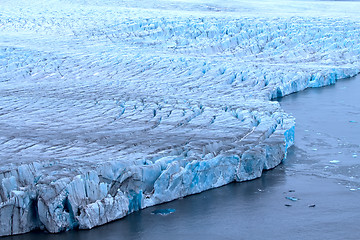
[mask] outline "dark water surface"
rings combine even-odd
[[[75,239],[93,240],[134,239],[168,239],[172,240],[183,239],[360,239],[360,89],[360,76],[339,81],[336,85],[318,89],[311,89],[280,99],[282,107],[297,118],[295,146],[290,149],[287,160],[276,169],[264,173],[260,179],[243,183],[234,183],[223,187],[143,210],[130,215],[123,219],[89,231],[75,231],[54,235],[43,233],[33,233],[5,238],[18,240]],[[151,213],[161,209],[176,209],[173,213],[166,215]],[[295,197],[293,202],[285,197]]]

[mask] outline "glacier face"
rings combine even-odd
[[[214,1],[115,1],[80,0],[76,1],[57,0],[45,1],[6,1],[0,10],[0,160],[0,236],[23,233],[39,228],[53,233],[77,228],[87,229],[115,220],[140,209],[236,181],[246,181],[261,176],[262,171],[276,166],[285,158],[287,149],[294,141],[294,119],[283,111],[278,103],[269,100],[311,87],[319,87],[335,83],[339,79],[354,76],[360,71],[360,20],[356,15],[360,7],[357,3],[311,2],[300,10],[301,2],[267,1],[255,5],[249,1],[235,1],[231,4]],[[319,15],[318,8],[327,9]]]

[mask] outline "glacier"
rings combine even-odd
[[[245,181],[260,177],[263,171],[273,168],[286,158],[287,149],[294,143],[295,119],[283,110],[274,99],[312,87],[320,87],[333,84],[340,79],[354,76],[360,72],[360,4],[355,2],[269,1],[254,2],[242,0],[227,2],[215,0],[177,1],[55,0],[47,1],[2,0],[0,11],[0,236],[19,234],[39,229],[54,233],[75,229],[88,229],[116,220],[141,209],[237,181]]]

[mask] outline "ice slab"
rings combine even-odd
[[[312,87],[319,87],[335,83],[339,79],[354,76],[360,71],[360,21],[357,16],[359,5],[355,3],[309,3],[306,9],[298,10],[300,2],[288,2],[287,8],[275,1],[264,1],[262,6],[248,1],[235,1],[231,4],[214,1],[121,1],[73,1],[61,0],[28,2],[20,0],[13,1],[3,0],[0,14],[0,236],[23,233],[40,228],[54,233],[78,228],[87,229],[121,218],[133,211],[224,185],[233,181],[245,181],[260,177],[263,170],[274,168],[286,157],[287,148],[294,144],[295,120],[282,110],[279,104],[269,100]],[[320,7],[328,9],[319,16],[315,10]]]

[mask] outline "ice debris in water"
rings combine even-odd
[[[293,201],[298,201],[299,199],[295,197],[287,197],[289,196],[285,197],[287,199]]]
[[[338,160],[332,160],[328,162],[333,163],[335,164],[341,162]]]
[[[360,36],[359,6],[354,3],[309,3],[305,12],[301,2],[272,2],[265,7],[246,1],[210,1],[219,10],[215,12],[207,7],[207,1],[178,1],[174,6],[173,1],[57,0],[2,0],[0,12],[0,236],[23,233],[42,228],[52,233],[74,229],[89,229],[123,217],[135,211],[237,181],[245,181],[260,177],[263,171],[273,168],[286,158],[287,150],[294,142],[295,122],[274,99],[309,88],[334,84],[337,80],[357,75],[360,70]],[[325,10],[319,15],[319,6]]]
[[[171,214],[175,212],[177,210],[170,208],[166,209],[159,209],[152,211],[152,214],[160,215],[164,215],[163,216]]]

